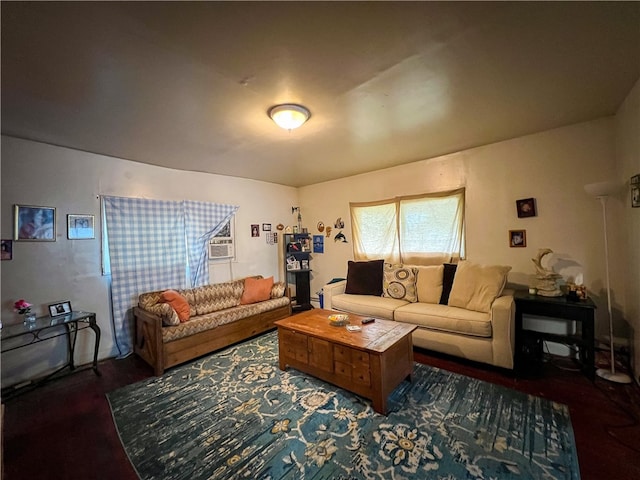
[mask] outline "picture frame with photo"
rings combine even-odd
[[[266,232],[271,232],[272,228],[271,224],[269,223],[263,223],[262,226],[262,230]]]
[[[67,238],[71,240],[94,239],[95,237],[95,219],[94,215],[84,214],[67,214]]]
[[[524,199],[516,200],[517,214],[518,218],[533,217],[537,216],[535,198],[528,198]]]
[[[526,247],[526,230],[509,230],[509,246],[513,248],[517,248]]]
[[[56,241],[56,210],[54,207],[22,205],[15,204],[14,207],[14,241]]]
[[[301,269],[306,270],[310,269],[309,268],[309,260],[303,259],[300,261]]]
[[[630,188],[631,204],[632,208],[636,208],[640,207],[640,174],[632,176],[630,180]]]
[[[1,241],[0,239],[1,251],[1,260],[12,260],[12,240],[6,239],[2,239]]]
[[[50,316],[53,317],[70,314],[72,311],[70,301],[58,302],[60,303],[50,304],[48,307]]]

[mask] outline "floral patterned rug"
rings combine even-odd
[[[278,368],[277,333],[271,333],[171,370],[161,377],[149,379],[117,390],[108,395],[115,423],[125,450],[141,479],[314,479],[501,479],[580,479],[572,427],[567,406],[432,367],[416,364],[412,383],[403,382],[390,397],[388,417],[374,413],[369,401],[292,369],[282,373]]]

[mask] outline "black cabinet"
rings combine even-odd
[[[531,373],[539,370],[542,363],[543,341],[547,340],[577,347],[582,370],[593,381],[595,370],[595,347],[594,321],[596,305],[591,299],[576,301],[569,300],[565,297],[547,297],[529,294],[526,290],[515,290],[514,297],[516,310],[515,315],[515,370],[519,373]],[[563,335],[526,330],[523,326],[523,314],[532,315],[554,319],[563,319],[576,322],[579,332],[578,334]]]
[[[284,251],[287,285],[295,285],[295,296],[291,297],[292,303],[292,310],[297,311],[308,310],[312,308],[311,301],[310,288],[311,236],[306,233],[298,233],[294,234],[284,234]],[[287,290],[291,291],[291,287]]]

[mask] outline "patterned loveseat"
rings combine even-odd
[[[135,340],[134,351],[154,368],[155,375],[159,376],[168,368],[275,328],[274,321],[291,315],[290,299],[284,295],[285,285],[281,282],[273,283],[266,295],[267,299],[255,301],[255,297],[247,299],[244,282],[253,286],[255,280],[269,280],[259,277],[245,279],[181,290],[167,290],[144,293],[139,296],[138,306],[134,308],[135,328]],[[166,292],[170,292],[189,303],[181,320],[174,303],[164,303]]]

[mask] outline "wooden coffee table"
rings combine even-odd
[[[350,324],[362,326],[362,330],[358,332],[350,332],[344,327],[331,326],[328,318],[330,314],[339,313],[321,309],[313,309],[275,322],[278,328],[279,352],[279,368],[284,371],[289,366],[333,384],[371,400],[375,411],[386,415],[388,395],[406,378],[411,379],[413,368],[413,349],[411,333],[418,327],[405,323],[377,319],[372,323],[361,325],[361,320],[367,317],[349,314]]]

